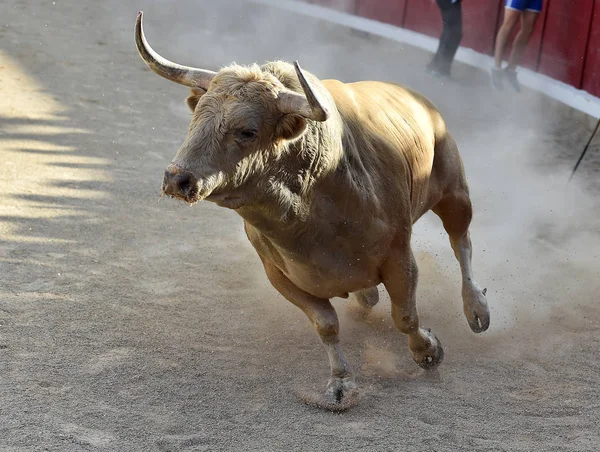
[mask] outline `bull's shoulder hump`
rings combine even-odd
[[[323,83],[332,95],[336,103],[356,105],[356,103],[364,107],[364,101],[368,104],[372,102],[379,108],[386,105],[390,107],[412,106],[411,107],[419,106],[432,112],[437,112],[437,108],[426,97],[415,91],[400,84],[380,81],[362,81],[347,83],[340,82],[339,80],[324,80]]]
[[[393,116],[397,114],[405,118],[410,117],[417,117],[431,119],[439,117],[439,112],[433,103],[424,96],[413,90],[400,84],[378,81],[363,81],[348,83],[343,83],[337,80],[325,80],[324,84],[331,94],[342,115],[356,115],[360,117],[373,115],[377,116],[382,109],[386,110],[389,115]]]

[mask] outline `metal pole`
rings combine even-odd
[[[568,182],[570,182],[572,178],[579,166],[589,147],[600,125],[600,119],[599,119],[593,131],[591,136],[583,150],[569,178]]]

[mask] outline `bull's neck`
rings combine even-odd
[[[339,130],[339,118],[332,118],[331,122],[321,123],[309,123],[307,130],[297,141],[289,143],[282,150],[280,158],[272,162],[266,173],[260,175],[250,182],[252,186],[252,201],[236,210],[242,217],[256,228],[266,233],[290,227],[300,227],[309,221],[319,189],[330,179],[336,178],[336,174],[344,158],[341,134]]]

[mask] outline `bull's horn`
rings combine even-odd
[[[279,103],[278,108],[282,113],[293,114],[297,114],[311,120],[322,122],[327,120],[329,116],[329,112],[313,90],[298,62],[295,60],[294,65],[298,78],[305,94],[303,95],[290,91],[282,92],[279,96]]]
[[[151,48],[145,37],[142,24],[143,12],[138,13],[135,29],[135,40],[138,51],[141,57],[150,69],[159,75],[167,79],[186,86],[200,88],[207,90],[209,83],[216,73],[212,71],[184,66],[172,62],[161,56]]]

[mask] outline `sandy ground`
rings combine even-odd
[[[486,74],[457,65],[454,82],[441,84],[422,73],[430,55],[401,45],[245,2],[168,1],[6,0],[0,4],[0,451],[219,451],[223,450],[284,451],[390,450],[587,451],[600,449],[600,382],[599,234],[598,195],[599,148],[595,143],[572,184],[565,188],[567,176],[591,130],[590,120],[532,92],[492,94]],[[427,94],[442,110],[460,145],[473,195],[475,218],[472,229],[476,278],[487,288],[493,319],[488,333],[473,335],[462,315],[459,270],[438,220],[429,214],[415,226],[415,245],[420,269],[419,308],[423,325],[432,328],[444,345],[447,357],[437,373],[422,373],[410,359],[404,337],[392,327],[387,295],[368,318],[360,319],[350,301],[333,300],[341,319],[343,344],[363,392],[359,406],[340,415],[307,407],[293,394],[297,390],[321,391],[329,375],[326,354],[304,315],[271,289],[236,214],[207,203],[190,208],[158,195],[162,173],[184,138],[190,116],[184,103],[188,91],[149,72],[135,51],[132,28],[139,8],[145,11],[147,37],[159,52],[181,63],[215,68],[223,64],[298,58],[304,67],[323,78],[392,80],[405,83]]]

